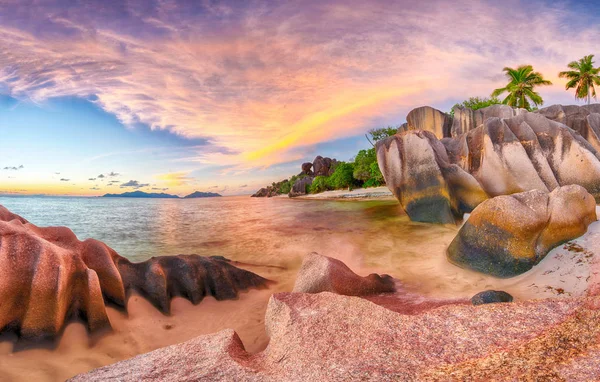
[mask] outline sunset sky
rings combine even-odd
[[[364,135],[370,128],[402,124],[409,109],[427,104],[448,112],[453,104],[471,96],[488,96],[493,89],[505,85],[502,67],[531,64],[555,85],[539,89],[547,106],[556,103],[576,104],[573,92],[564,90],[565,81],[556,76],[569,62],[588,54],[597,54],[596,64],[600,66],[600,9],[595,1],[334,1],[180,1],[168,0],[110,1],[39,1],[0,0],[0,193],[88,195],[139,190],[183,195],[197,190],[218,192],[227,195],[251,193],[262,186],[300,172],[300,164],[321,155],[348,161],[359,149],[369,147]]]

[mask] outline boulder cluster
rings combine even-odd
[[[454,109],[454,118],[430,107],[421,107],[410,112],[406,124],[402,126],[397,134],[377,143],[378,163],[387,185],[406,211],[412,221],[439,223],[454,223],[488,198],[537,189],[548,193],[560,186],[578,184],[585,188],[596,200],[600,202],[600,113],[600,105],[580,106],[552,106],[534,113],[504,105],[494,105],[480,110],[472,110],[458,107]]]
[[[155,257],[140,263],[132,263],[103,243],[93,239],[79,241],[73,232],[65,227],[37,227],[0,205],[0,332],[9,331],[17,333],[21,338],[51,338],[60,333],[70,318],[79,317],[85,321],[90,332],[110,325],[106,310],[105,301],[126,309],[126,300],[129,292],[136,291],[151,302],[164,313],[169,313],[171,297],[182,296],[197,305],[205,296],[213,296],[218,300],[237,298],[238,292],[253,288],[265,287],[269,281],[251,272],[235,267],[223,258],[186,255]]]
[[[279,195],[286,194],[290,197],[294,197],[304,195],[308,193],[307,191],[316,176],[328,176],[332,175],[338,163],[336,159],[329,158],[327,157],[317,156],[312,163],[308,162],[302,164],[300,173],[289,180],[288,179],[278,182],[266,187],[260,189],[251,197],[271,197]],[[289,191],[285,190],[286,185],[289,189]]]

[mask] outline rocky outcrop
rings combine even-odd
[[[427,106],[423,106],[410,111],[406,118],[407,122],[400,127],[400,131],[419,130],[425,130],[431,132],[439,139],[449,136],[452,120],[448,114],[434,108]]]
[[[235,298],[240,291],[255,287],[265,287],[268,280],[250,272],[240,269],[221,259],[200,257],[195,255],[156,257],[141,263],[132,263],[101,242],[91,239],[80,241],[70,229],[63,227],[40,228],[0,206],[0,302],[0,331],[13,331],[25,338],[52,337],[60,333],[67,321],[76,316],[85,320],[90,331],[110,326],[105,307],[105,300],[125,308],[128,293],[133,290],[138,291],[164,313],[169,313],[171,297],[181,296],[197,304],[205,296],[213,296],[218,300]]]
[[[412,130],[379,141],[376,146],[378,164],[388,187],[400,202],[411,220],[415,221],[437,223],[454,223],[456,218],[471,210],[488,197],[475,179],[458,165],[450,163],[445,147],[430,131]]]
[[[600,314],[595,297],[539,300],[507,304],[465,305],[448,305],[416,315],[399,314],[358,297],[350,297],[325,292],[317,294],[281,293],[272,295],[267,309],[265,323],[270,342],[265,350],[257,354],[247,353],[233,329],[199,337],[183,343],[164,348],[75,377],[72,381],[103,381],[108,380],[131,381],[232,380],[257,381],[322,381],[397,380],[410,381],[451,380],[598,380],[600,376],[600,348],[597,340],[600,333]]]
[[[600,151],[600,104],[594,104],[583,106],[569,105],[565,106],[561,105],[554,105],[539,110],[538,113],[551,120],[564,124],[577,132],[593,146],[598,151]]]
[[[337,164],[337,160],[326,157],[318,156],[314,159],[313,164],[314,176],[328,176],[332,175],[334,171]]]
[[[301,174],[307,175],[309,176],[313,176],[314,174],[312,170],[313,163],[307,162],[302,164],[302,169]]]
[[[499,277],[510,277],[526,272],[542,260],[551,249],[567,241],[583,235],[586,231],[589,224],[597,220],[595,199],[578,184],[557,188],[549,194],[540,190],[536,190],[505,196],[495,197],[484,202],[474,210],[450,245],[447,252],[448,260],[456,265]]]
[[[299,179],[297,179],[291,189],[290,194],[289,192],[289,197],[294,197],[298,196],[305,195],[308,193],[308,189],[312,183],[314,179],[315,178],[310,176],[306,176]]]
[[[314,252],[305,256],[301,267],[297,276],[293,291],[297,292],[310,293],[331,292],[344,295],[353,296],[362,296],[383,293],[395,292],[395,284],[392,277],[388,275],[371,274],[365,277],[361,277],[355,273],[342,262],[336,259],[320,255]]]
[[[459,106],[453,108],[454,112],[454,116],[449,134],[445,135],[445,137],[457,137],[470,131],[475,129],[480,126],[489,118],[510,118],[522,114],[527,111],[523,109],[514,109],[508,105],[498,104],[476,110],[472,110],[468,108]]]
[[[271,195],[271,191],[268,187],[266,188],[262,188],[258,190],[255,194],[251,195],[251,197],[269,197],[270,193]]]
[[[479,293],[472,297],[471,301],[473,305],[480,305],[494,303],[513,302],[513,298],[509,293],[502,291],[488,290]]]
[[[490,117],[483,124],[457,137],[443,139],[440,144],[436,137],[426,131],[414,130],[403,132],[377,143],[377,153],[379,166],[388,186],[398,199],[411,219],[416,221],[446,223],[455,221],[453,215],[460,217],[463,212],[467,212],[489,196],[505,195],[536,189],[549,192],[559,186],[580,184],[600,202],[600,154],[586,139],[569,127],[546,117],[539,113],[531,113],[521,110],[510,118]],[[503,108],[494,107],[497,113],[504,113]]]

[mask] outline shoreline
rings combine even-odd
[[[361,188],[355,189],[351,191],[345,190],[338,190],[326,191],[316,194],[310,194],[298,196],[292,199],[322,200],[370,200],[374,199],[379,200],[396,200],[396,199],[386,186],[379,186],[381,187]]]

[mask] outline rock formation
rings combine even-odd
[[[489,118],[510,118],[522,114],[527,111],[523,109],[514,109],[509,106],[501,104],[496,105],[492,105],[482,109],[474,110],[464,107],[459,106],[454,108],[454,117],[449,134],[448,134],[443,137],[457,137],[470,131],[475,129],[480,126]]]
[[[494,303],[511,302],[513,301],[513,297],[505,291],[486,290],[486,291],[481,292],[472,297],[471,301],[473,305],[478,305]]]
[[[469,212],[476,206],[488,197],[473,176],[455,164],[451,164],[443,144],[430,131],[413,130],[387,138],[377,143],[377,157],[379,166],[388,187],[400,202],[411,219],[415,221],[438,223],[455,223],[455,216],[461,216],[465,212]]]
[[[312,176],[314,175],[313,171],[311,169],[313,165],[312,163],[308,162],[302,164],[302,171],[301,173],[305,175]]]
[[[492,198],[479,205],[472,213],[448,248],[448,260],[456,265],[499,277],[510,277],[526,272],[542,260],[551,249],[567,241],[580,236],[586,232],[588,225],[597,220],[595,199],[579,185],[571,185],[554,189],[550,194],[537,190]]]
[[[141,263],[132,263],[101,242],[91,239],[80,241],[70,229],[63,227],[39,228],[0,206],[0,302],[0,331],[14,331],[22,337],[32,338],[52,337],[60,333],[66,322],[72,317],[79,316],[85,320],[90,331],[110,325],[106,312],[105,300],[124,308],[128,292],[134,290],[139,292],[164,313],[169,313],[170,298],[181,295],[196,304],[205,296],[213,296],[218,300],[235,298],[240,291],[255,287],[264,287],[268,281],[260,276],[238,268],[221,259],[188,255],[156,257]]]
[[[600,104],[594,104],[583,106],[570,105],[566,106],[560,105],[555,105],[545,108],[539,110],[538,113],[551,120],[562,123],[579,133],[584,138],[598,151],[600,151]]]
[[[337,159],[333,159],[326,157],[318,156],[314,159],[313,164],[314,176],[328,176],[332,175],[334,170],[337,163]]]
[[[166,381],[199,380],[276,381],[338,381],[379,380],[383,381],[478,380],[565,380],[586,381],[600,379],[600,364],[598,340],[600,333],[600,314],[597,297],[537,300],[507,304],[465,305],[448,305],[416,315],[399,314],[358,297],[349,297],[326,292],[318,294],[280,293],[272,295],[267,309],[265,323],[270,342],[265,350],[257,354],[248,354],[234,330],[226,330],[148,353],[74,377],[72,381]]]
[[[312,184],[314,177],[308,176],[306,176],[301,178],[296,180],[296,181],[293,185],[289,194],[289,197],[294,197],[298,196],[305,195],[309,192],[307,192],[308,187]]]
[[[293,291],[298,292],[308,293],[331,292],[343,295],[354,296],[361,296],[391,292],[395,292],[395,284],[393,278],[388,275],[371,274],[365,277],[361,277],[355,273],[342,262],[336,259],[320,255],[314,252],[305,256],[301,267],[297,276]]]
[[[426,130],[432,132],[439,139],[449,136],[452,121],[449,115],[437,109],[427,106],[423,106],[410,111],[406,118],[407,122],[400,126],[399,132],[413,130]]]
[[[377,153],[379,166],[388,186],[403,206],[412,220],[443,223],[453,222],[455,217],[460,217],[486,198],[537,189],[544,191],[551,191],[561,185],[580,184],[600,203],[600,155],[593,145],[578,133],[564,124],[545,117],[542,113],[532,113],[518,109],[511,118],[488,117],[479,127],[471,129],[472,125],[465,122],[469,132],[453,138],[445,138],[440,141],[429,131],[415,130],[405,131],[377,143]],[[480,111],[481,118],[491,115],[512,115],[505,106],[493,105]],[[596,114],[592,113],[587,116],[591,123],[595,123]]]

